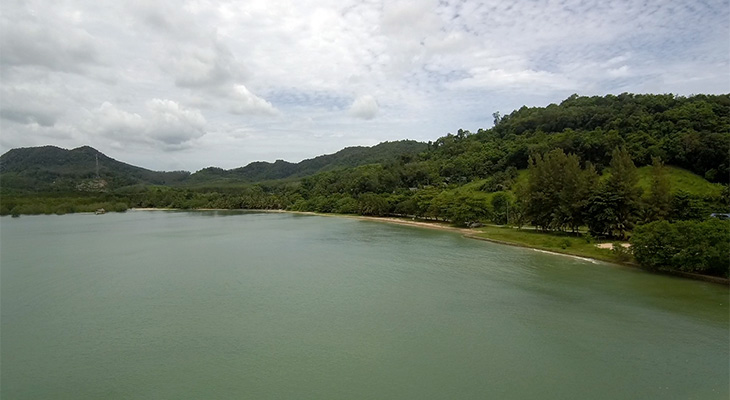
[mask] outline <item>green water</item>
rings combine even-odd
[[[728,399],[729,391],[728,288],[717,285],[649,274],[641,271],[467,239],[452,233],[348,219],[282,214],[205,212],[135,212],[122,214],[21,217],[0,219],[0,398],[5,399],[371,399]]]

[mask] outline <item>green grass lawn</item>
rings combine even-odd
[[[480,238],[491,239],[523,246],[567,254],[593,258],[611,262],[621,262],[614,252],[608,249],[601,249],[596,246],[596,242],[589,243],[584,236],[577,236],[565,233],[546,233],[530,229],[518,229],[510,227],[487,226],[477,229],[474,236]]]

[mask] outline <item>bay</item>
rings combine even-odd
[[[123,214],[42,216],[0,219],[0,396],[4,399],[115,399],[344,398],[412,399],[555,398],[727,399],[730,395],[728,289],[719,285],[652,274],[639,270],[468,239],[454,233],[351,219],[276,213],[230,212],[129,212]]]

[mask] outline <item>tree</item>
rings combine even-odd
[[[580,168],[579,160],[577,156],[571,154],[567,156],[563,171],[563,185],[560,195],[559,215],[561,226],[566,226],[576,233],[579,227],[584,224],[586,212],[589,200],[594,191],[598,181],[598,176],[592,164],[588,162],[585,169]]]
[[[527,196],[527,202],[526,213],[532,224],[543,230],[547,230],[560,226],[559,208],[560,202],[560,194],[563,187],[563,173],[566,157],[561,149],[557,149],[542,156],[538,155],[530,159],[528,170],[529,174],[526,192]]]
[[[631,229],[636,219],[641,191],[638,185],[639,176],[636,168],[627,150],[623,147],[616,147],[612,153],[612,158],[610,164],[611,170],[610,175],[592,197],[590,202],[588,224],[592,234],[615,236],[625,239],[625,233]]]
[[[426,214],[429,217],[431,217],[437,220],[442,219],[450,219],[451,216],[449,210],[449,206],[454,203],[454,195],[450,192],[444,191],[437,194],[429,201],[429,205]]]
[[[671,203],[670,220],[676,221],[679,220],[700,220],[705,218],[707,214],[705,207],[702,201],[696,197],[685,191],[679,190],[672,198]]]
[[[387,214],[389,210],[389,205],[387,199],[380,195],[372,193],[365,193],[360,195],[358,203],[358,210],[361,215],[378,216],[382,216]]]
[[[516,196],[512,209],[512,223],[516,225],[519,230],[527,223],[528,195],[528,191],[527,186],[523,183],[517,183],[513,189]]]
[[[730,273],[730,221],[722,221],[718,219],[712,218],[705,221],[683,221],[672,223],[665,221],[657,221],[644,225],[637,226],[632,235],[631,241],[635,259],[643,266],[650,269],[664,269],[706,274],[724,277],[728,277]]]
[[[462,194],[455,197],[448,204],[446,208],[446,213],[449,220],[456,225],[467,226],[472,222],[476,222],[489,217],[490,213],[485,202],[480,199]]]
[[[666,221],[656,221],[645,225],[639,225],[632,234],[631,242],[635,259],[643,266],[652,270],[656,270],[672,264],[672,257],[678,252],[677,243],[678,243],[676,226]]]
[[[492,217],[493,222],[497,224],[505,224],[509,223],[509,215],[511,207],[511,202],[510,198],[505,192],[499,192],[494,194],[491,200],[491,204],[493,212]]]
[[[644,218],[645,222],[650,222],[658,220],[667,219],[671,210],[671,203],[672,199],[670,183],[664,165],[659,157],[652,157],[651,180],[648,194],[644,199]]]
[[[526,202],[525,212],[530,221],[536,226],[544,230],[556,229],[563,230],[566,226],[576,231],[583,222],[586,208],[598,178],[594,168],[589,162],[586,169],[581,169],[579,158],[573,154],[566,155],[560,148],[547,153],[544,157],[536,156],[530,160],[528,182],[525,190]]]
[[[337,213],[346,214],[355,214],[358,210],[359,203],[354,199],[348,195],[345,195],[337,201],[334,211]]]

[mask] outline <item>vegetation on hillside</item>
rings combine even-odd
[[[146,185],[153,184],[158,185],[173,184],[187,179],[191,173],[184,171],[162,172],[152,171],[120,162],[109,157],[88,146],[67,150],[52,146],[12,149],[0,157],[0,186],[3,194],[50,192],[106,192],[121,187],[141,184]]]
[[[353,147],[348,147],[333,154],[319,156],[311,159],[304,160],[298,163],[290,163],[279,159],[275,163],[262,162],[255,162],[243,167],[226,171],[218,169],[217,174],[222,172],[223,176],[249,182],[255,182],[307,176],[326,171],[349,167],[356,167],[362,165],[384,163],[408,155],[415,155],[423,151],[428,147],[425,143],[409,140],[386,142],[370,147],[357,146]],[[207,172],[203,170],[197,172],[191,176],[191,180],[198,180],[198,175]]]
[[[280,160],[274,163],[256,162],[240,168],[229,170],[213,167],[206,168],[192,174],[186,171],[163,172],[153,171],[123,163],[109,157],[88,146],[67,150],[53,146],[13,149],[0,157],[0,179],[3,194],[54,192],[58,193],[79,191],[106,192],[122,190],[135,185],[155,185],[197,187],[201,189],[218,186],[234,186],[248,183],[307,176],[318,172],[367,164],[384,163],[402,156],[415,155],[427,148],[426,143],[405,140],[393,142],[387,142],[371,147],[350,147],[333,154],[321,156],[298,163],[290,163]]]

